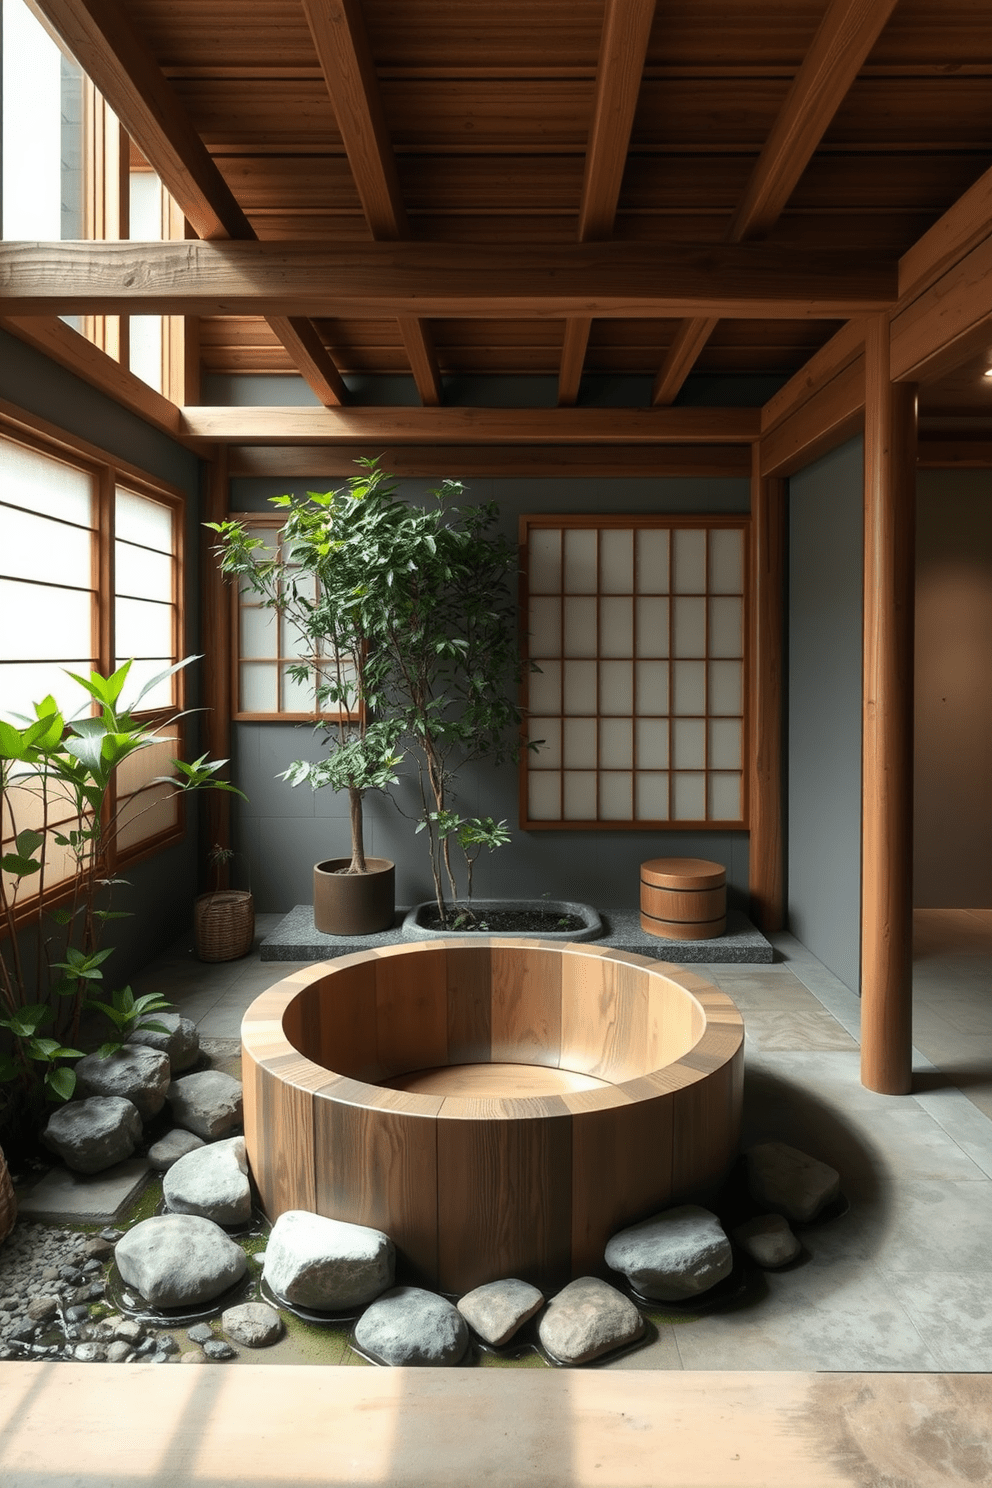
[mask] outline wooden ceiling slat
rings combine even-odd
[[[659,477],[696,476],[748,478],[752,464],[749,445],[618,446],[614,443],[602,446],[447,446],[426,449],[406,446],[384,446],[380,443],[366,447],[338,449],[326,446],[229,446],[229,474],[233,476],[273,476],[281,479],[321,477],[342,478],[354,474],[356,457],[381,457],[386,469],[400,477],[473,478],[497,476],[618,477]]]

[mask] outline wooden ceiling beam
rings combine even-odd
[[[740,243],[768,232],[775,224],[899,0],[832,0],[767,138],[727,232],[727,242]],[[657,406],[673,403],[714,327],[699,319],[680,327],[654,385],[652,402]]]
[[[562,318],[574,315],[619,318],[727,317],[737,319],[843,319],[893,306],[897,274],[894,263],[859,253],[807,251],[763,245],[657,247],[633,242],[519,249],[405,242],[334,248],[302,242],[180,242],[0,242],[0,289],[9,315],[99,313],[301,316],[377,318],[422,315],[443,318]]]
[[[353,176],[373,239],[386,241],[409,238],[410,232],[373,59],[359,0],[301,0]],[[416,315],[400,316],[400,330],[423,405],[438,406],[442,400],[442,385],[437,357],[428,328]]]
[[[657,0],[607,0],[597,70],[593,115],[587,145],[578,231],[579,243],[611,238]],[[575,317],[566,324],[559,377],[558,405],[571,407],[576,401],[591,328],[590,317]]]
[[[148,47],[117,0],[31,0],[35,9],[48,22],[120,119],[199,237],[205,240],[254,240],[255,232],[194,127],[188,113]],[[323,403],[340,404],[347,399],[346,387],[314,328],[278,317],[270,324],[307,381]]]
[[[381,442],[364,446],[228,446],[230,475],[287,479],[337,479],[353,475],[358,457],[381,457],[385,468],[396,476],[413,478],[556,477],[750,477],[751,448],[748,444],[632,445],[484,445],[384,446]]]

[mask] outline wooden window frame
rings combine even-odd
[[[751,628],[750,551],[750,513],[704,514],[685,513],[617,514],[526,514],[519,518],[521,647],[522,675],[520,699],[524,714],[519,765],[519,826],[526,831],[646,831],[658,832],[749,831],[750,685],[750,640]],[[530,816],[529,781],[530,777],[529,724],[530,641],[529,632],[529,534],[538,529],[567,530],[689,530],[739,530],[742,537],[742,695],[740,716],[741,726],[740,803],[740,818],[653,818],[537,819]],[[676,658],[672,656],[671,603],[676,596],[671,584],[671,545],[669,551],[669,667]],[[669,712],[669,811],[672,803],[671,781],[676,772],[672,765],[672,722],[678,715]],[[708,722],[718,714],[703,713],[705,750],[708,755]],[[597,728],[595,773],[601,773],[599,732]],[[704,790],[708,788],[709,768],[703,762]],[[637,715],[633,698],[630,719],[636,723]],[[632,782],[632,804],[636,809],[636,785]],[[562,699],[561,721],[567,717]],[[597,587],[595,596],[598,600],[604,592]],[[631,772],[636,773],[636,751]],[[605,715],[594,713],[597,723]],[[564,763],[557,772],[564,776]],[[709,663],[708,648],[703,661]]]

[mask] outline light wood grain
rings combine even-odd
[[[644,446],[618,445],[568,447],[564,444],[548,447],[508,444],[497,446],[439,445],[427,448],[378,444],[337,448],[328,445],[280,446],[230,446],[229,465],[231,475],[274,476],[282,480],[300,477],[310,479],[352,476],[358,456],[381,456],[384,467],[398,476],[469,478],[483,476],[686,476],[748,477],[751,466],[751,449],[745,444]]]
[[[784,481],[762,477],[760,444],[753,447],[754,462],[751,492],[750,591],[751,638],[749,676],[750,705],[749,794],[749,885],[751,918],[766,935],[783,929],[785,910],[785,852],[783,806],[783,741],[784,627],[787,498]]]

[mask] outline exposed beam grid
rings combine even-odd
[[[358,0],[301,0],[305,12],[358,193],[374,239],[387,241],[408,238],[410,233],[371,50]],[[422,403],[436,407],[442,400],[442,386],[436,354],[428,327],[416,315],[399,316],[400,329]]]
[[[740,243],[768,232],[778,218],[899,0],[832,0],[762,149],[726,236],[729,243]],[[673,402],[716,324],[706,329],[701,319],[679,328],[655,382],[652,400],[655,406]],[[698,349],[690,361],[689,353],[694,346]]]
[[[34,8],[49,23],[118,116],[201,240],[254,240],[256,234],[198,134],[186,109],[118,0],[30,0]],[[278,317],[268,323],[297,364],[302,375],[324,403],[338,404],[346,399],[346,389],[316,330]]]

